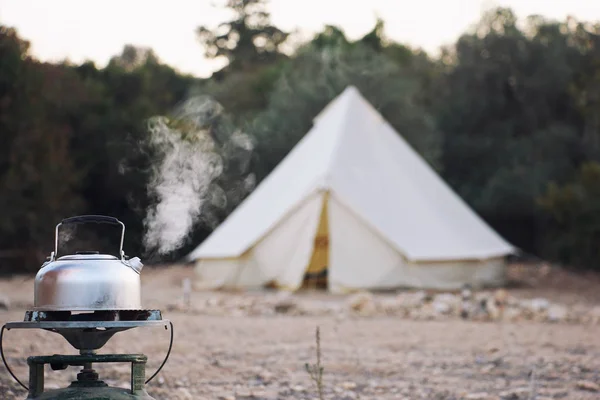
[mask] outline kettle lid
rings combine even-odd
[[[99,254],[99,252],[78,252],[75,254],[65,255],[58,258],[57,257],[57,261],[79,260],[79,261],[84,260],[118,260],[118,257],[108,254]]]

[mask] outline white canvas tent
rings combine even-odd
[[[454,289],[468,283],[475,286],[500,284],[504,282],[505,259],[514,249],[473,212],[469,207],[377,112],[354,87],[348,87],[315,118],[313,127],[274,170],[236,210],[197,248],[187,257],[194,262],[198,279],[210,288],[258,288],[268,284],[289,290],[301,288],[306,272],[317,273],[327,268],[328,290],[336,292],[364,289],[381,289],[403,287]]]

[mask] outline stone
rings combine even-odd
[[[397,298],[384,298],[379,301],[379,306],[384,313],[393,315],[396,314],[401,313],[404,309],[402,302]]]
[[[412,308],[419,307],[423,305],[427,300],[428,296],[425,291],[419,291],[412,293],[403,293],[398,295],[398,299],[405,307]]]
[[[498,320],[502,318],[503,316],[503,308],[499,307],[494,297],[488,297],[486,300],[485,306],[485,310],[487,314],[488,315],[486,316],[492,320]]]
[[[600,306],[593,306],[595,307],[591,308],[587,314],[587,318],[590,323],[594,324],[598,324],[600,321]]]
[[[180,388],[176,390],[176,398],[182,400],[192,400],[195,398],[187,388]]]
[[[340,387],[346,390],[352,390],[356,388],[357,386],[358,385],[354,382],[346,381],[348,382],[342,382],[340,385]]]
[[[437,300],[433,300],[435,301],[431,304],[434,310],[437,314],[444,315],[450,314],[450,313],[452,309],[451,305],[445,302]]]
[[[274,379],[274,375],[268,371],[261,371],[257,374],[257,378],[261,381],[265,383],[269,383]]]
[[[523,319],[523,312],[521,308],[517,307],[509,307],[505,309],[504,317],[505,319],[512,322],[515,322]]]
[[[509,296],[508,292],[504,289],[497,289],[494,293],[494,298],[497,303],[502,306],[507,304]]]
[[[580,380],[582,381],[578,381],[576,385],[578,389],[593,392],[600,392],[600,385],[594,382],[585,380]]]
[[[362,315],[373,315],[376,311],[376,307],[373,295],[368,292],[358,292],[350,297],[348,300],[348,305],[352,311]]]
[[[435,319],[438,314],[437,314],[435,309],[434,308],[433,304],[429,303],[430,304],[426,304],[420,308],[412,310],[411,313],[411,317],[418,320],[431,320]]]
[[[500,392],[499,395],[502,399],[515,399],[515,400],[523,398],[523,399],[527,399],[529,397],[531,390],[528,388],[515,388]]]
[[[566,307],[559,305],[556,305],[556,304],[549,307],[547,313],[547,319],[552,322],[558,322],[566,320],[568,316],[568,310]]]
[[[547,299],[541,298],[535,298],[531,300],[529,304],[530,308],[533,312],[538,313],[545,311],[550,307],[550,303]]]
[[[485,400],[492,399],[491,395],[489,393],[485,392],[479,392],[475,393],[472,393],[468,394],[463,398],[470,400]]]
[[[453,294],[447,293],[442,293],[434,297],[433,302],[433,306],[436,312],[443,315],[449,314],[453,314],[455,310],[459,309],[461,302],[461,298]]]
[[[7,310],[11,307],[10,306],[11,303],[8,297],[0,295],[0,309]]]
[[[274,309],[276,313],[285,314],[290,313],[298,308],[297,304],[291,296],[284,296],[286,297],[278,298],[274,305]]]

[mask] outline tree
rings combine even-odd
[[[29,56],[27,43],[19,39],[15,31],[0,25],[0,144],[0,193],[0,207],[3,211],[3,216],[0,220],[0,265],[3,269],[23,265],[30,270],[37,269],[43,259],[51,250],[54,225],[65,216],[81,209],[83,204],[77,192],[80,176],[74,167],[69,147],[72,131],[61,117],[67,105],[65,101],[57,102],[56,97],[65,90],[75,98],[82,92],[77,78],[52,65],[35,63]],[[6,249],[11,258],[2,257]]]
[[[348,43],[340,30],[329,27],[326,31],[316,36],[315,41],[299,49],[282,74],[269,98],[268,107],[251,122],[248,129],[257,139],[257,150],[261,169],[257,175],[262,178],[277,165],[311,127],[313,119],[321,109],[349,85],[355,85],[367,99],[434,167],[438,168],[440,137],[434,126],[433,118],[415,101],[419,88],[419,80],[408,70],[401,67],[385,55],[362,43]]]
[[[600,261],[600,249],[598,245],[600,238],[600,163],[590,162],[582,165],[575,175],[573,180],[567,184],[561,185],[552,182],[545,193],[539,198],[538,203],[547,214],[549,221],[545,239],[546,246],[544,253],[553,259],[561,262],[568,266],[598,269]]]
[[[570,90],[575,102],[575,108],[583,122],[583,136],[582,140],[584,152],[589,159],[600,161],[600,115],[598,111],[600,107],[600,23],[592,25],[571,20],[567,22],[575,26],[570,33],[581,58],[581,65],[576,72]]]
[[[539,215],[535,199],[542,194],[549,179],[562,182],[570,176],[582,160],[579,136],[580,117],[575,113],[569,87],[582,61],[563,24],[530,18],[524,31],[518,29],[515,16],[509,9],[497,9],[486,14],[473,32],[463,35],[452,49],[448,49],[444,57],[443,72],[432,87],[435,91],[433,111],[437,118],[437,126],[444,134],[443,158],[444,176],[463,198],[507,237],[526,250],[536,251]]]
[[[289,34],[270,24],[270,15],[266,8],[266,0],[227,0],[226,7],[233,12],[233,20],[221,23],[214,31],[202,25],[197,30],[198,38],[205,48],[206,58],[213,59],[222,57],[228,60],[228,65],[219,73],[213,75],[218,79],[222,78],[227,72],[245,70],[260,65],[268,64],[281,58],[280,46],[285,42]]]
[[[147,64],[159,64],[159,61],[153,50],[149,48],[142,48],[131,45],[125,45],[120,55],[111,58],[109,65],[116,65],[126,71],[130,72]]]
[[[147,185],[151,178],[153,153],[148,144],[147,120],[153,116],[163,114],[174,108],[187,97],[190,89],[197,81],[194,77],[179,74],[176,70],[164,64],[149,50],[126,46],[120,55],[112,58],[107,67],[101,70],[85,65],[74,68],[85,83],[91,100],[69,119],[77,132],[70,144],[79,170],[83,172],[85,178],[81,188],[81,193],[87,201],[88,208],[96,213],[116,216],[127,225],[126,247],[130,253],[144,254],[142,239],[144,231],[143,221],[150,202],[147,192]]]

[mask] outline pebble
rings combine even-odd
[[[348,298],[348,305],[350,309],[357,313],[361,315],[373,315],[376,311],[376,307],[374,297],[370,292],[358,292]]]
[[[565,307],[561,305],[553,305],[548,308],[547,316],[549,321],[553,322],[557,322],[566,320],[568,316],[568,309]]]
[[[496,396],[490,395],[489,393],[485,392],[480,392],[476,393],[472,393],[468,394],[464,397],[467,400],[494,400],[499,398]]]
[[[232,294],[206,299],[203,304],[197,304],[178,311],[189,313],[235,317],[256,316],[267,316],[279,314],[294,316],[333,316],[339,321],[353,315],[364,317],[389,316],[419,320],[431,320],[452,318],[479,321],[503,321],[516,322],[529,320],[544,323],[572,323],[600,325],[600,306],[568,306],[551,302],[546,298],[520,299],[510,295],[506,290],[501,290],[475,292],[469,299],[465,299],[458,293],[442,293],[431,295],[424,291],[400,292],[394,296],[384,295],[376,295],[367,291],[361,291],[347,296],[342,303],[325,300],[311,299],[288,292],[280,292],[275,294],[249,298],[241,294]]]
[[[356,388],[357,386],[358,385],[354,382],[344,382],[340,385],[343,389],[348,390],[352,390]]]
[[[451,305],[447,303],[442,301],[436,300],[433,304],[433,308],[437,314],[445,315],[450,313],[452,309]]]
[[[595,392],[599,392],[600,390],[600,385],[594,382],[585,380],[580,380],[582,381],[578,381],[576,385],[578,389],[588,391]]]
[[[539,312],[544,311],[549,308],[550,304],[548,300],[543,298],[536,298],[532,300],[531,299],[530,305],[531,309],[535,312]]]
[[[8,310],[10,307],[11,302],[10,301],[7,297],[0,295],[0,309]]]

